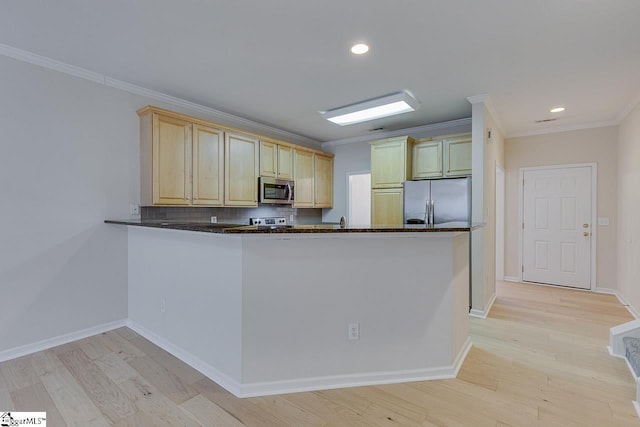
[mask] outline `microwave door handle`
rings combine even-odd
[[[291,191],[291,186],[290,184],[286,184],[286,192],[287,202],[290,203],[291,201],[292,192]]]
[[[424,224],[427,225],[428,225],[430,217],[430,203],[428,199],[426,199],[425,213],[424,218]]]

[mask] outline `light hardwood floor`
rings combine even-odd
[[[635,385],[624,361],[609,356],[606,349],[609,328],[633,318],[614,296],[549,287],[498,282],[496,301],[488,319],[471,319],[473,347],[456,379],[301,393],[239,400],[197,372],[127,328],[123,328],[0,364],[0,410],[47,411],[49,426],[323,426],[534,426],[640,426],[631,402],[635,397]]]

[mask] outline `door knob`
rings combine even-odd
[[[583,228],[588,228],[589,226],[589,224],[585,223],[583,224]]]
[[[583,236],[587,237],[591,234],[589,232],[585,232],[584,231]]]

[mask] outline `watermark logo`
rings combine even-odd
[[[0,412],[0,427],[27,426],[36,425],[42,427],[46,427],[46,412]]]

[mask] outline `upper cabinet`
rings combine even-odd
[[[372,188],[394,188],[402,186],[402,182],[411,179],[411,151],[414,141],[411,137],[400,137],[398,138],[392,138],[371,142],[371,184]]]
[[[315,173],[314,166],[314,153],[309,151],[304,150],[294,149],[293,157],[294,175],[295,186],[294,191],[294,207],[314,207],[314,177]]]
[[[150,111],[141,114],[141,204],[146,205],[178,205],[187,206],[194,205],[217,206],[222,205],[223,161],[223,153],[222,130],[211,127],[196,125],[183,119]]]
[[[415,144],[413,148],[413,166],[412,179],[419,179],[462,176],[467,176],[471,175],[472,167],[472,155],[471,134],[459,134],[422,140]]]
[[[428,142],[421,142],[413,146],[413,166],[412,179],[419,179],[437,177],[442,176],[443,165],[442,164],[442,141],[430,141]]]
[[[260,147],[259,162],[260,166],[259,175],[261,176],[272,177],[280,179],[293,179],[293,150],[291,146],[263,140],[260,140]]]
[[[224,134],[222,130],[207,126],[198,124],[193,124],[192,129],[193,140],[192,147],[192,192],[193,196],[192,201],[192,205],[217,206],[222,206],[224,201],[223,193],[224,187]]]
[[[253,137],[237,133],[225,133],[225,193],[224,204],[227,206],[257,206],[258,183],[259,167],[258,169],[259,146],[259,140]]]
[[[466,134],[451,138],[444,139],[444,176],[469,176],[472,172],[472,145],[471,134]]]
[[[314,177],[315,189],[314,207],[329,208],[333,206],[333,157],[317,154],[315,154],[315,158],[314,165],[315,173]]]
[[[258,176],[265,176],[296,181],[295,194],[295,207],[331,207],[333,200],[333,156],[311,148],[301,147],[218,125],[193,117],[151,106],[139,110],[141,131],[140,150],[141,178],[141,205],[146,206],[227,206],[250,207],[258,205]]]

